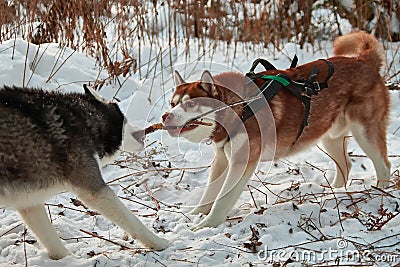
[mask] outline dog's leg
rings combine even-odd
[[[337,188],[345,186],[347,182],[350,169],[351,169],[351,162],[348,156],[347,151],[347,141],[344,134],[342,136],[335,138],[330,138],[329,136],[325,136],[322,140],[322,143],[328,155],[335,161],[336,165],[336,172],[335,177],[330,186]]]
[[[210,212],[201,222],[193,227],[192,230],[196,231],[205,227],[215,227],[223,223],[226,219],[227,214],[231,210],[243,191],[248,181],[252,176],[257,165],[257,161],[256,163],[249,163],[247,166],[243,163],[230,163],[228,174],[224,184],[214,203]]]
[[[102,188],[94,192],[75,188],[74,191],[83,202],[90,207],[106,217],[121,228],[130,234],[134,238],[138,240],[145,245],[156,250],[160,250],[165,249],[168,245],[168,240],[159,237],[142,224],[138,218],[132,214],[130,210],[120,201],[114,191],[107,186],[104,185]]]
[[[363,126],[359,124],[352,124],[351,129],[352,133],[355,139],[362,149],[366,154],[372,161],[376,172],[377,178],[377,186],[381,188],[387,187],[389,185],[390,173],[390,163],[387,156],[386,135],[384,130],[380,130],[379,126],[368,136]]]
[[[224,222],[228,213],[233,207],[239,198],[249,180],[253,174],[260,158],[261,150],[260,142],[261,144],[260,136],[254,135],[254,134],[250,137],[246,134],[238,134],[237,136],[224,146],[224,151],[228,161],[228,171],[223,185],[208,215],[198,224],[191,228],[196,231],[205,227],[215,227]]]
[[[196,215],[201,213],[203,214],[207,214],[209,213],[214,202],[222,187],[226,177],[227,171],[228,161],[225,154],[223,147],[216,147],[215,157],[212,163],[210,172],[206,188],[199,203],[196,208],[195,208],[189,213]]]
[[[43,204],[38,206],[16,209],[30,230],[36,235],[40,242],[46,249],[50,258],[55,260],[60,259],[64,257],[69,254],[68,250],[64,247],[61,241],[51,223],[47,215]]]

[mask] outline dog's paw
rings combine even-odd
[[[191,215],[198,215],[203,214],[203,211],[201,209],[195,208],[196,209],[192,209],[189,213]]]
[[[217,218],[212,218],[208,216],[198,224],[191,227],[192,232],[193,231],[197,231],[202,229],[205,228],[209,227],[210,228],[214,228],[223,223],[224,222],[223,218],[222,220]]]
[[[210,212],[211,208],[211,205],[205,205],[203,206],[199,206],[193,209],[188,213],[191,215],[197,215],[202,214],[206,215]]]
[[[195,232],[200,230],[206,227],[207,227],[209,226],[205,226],[200,223],[196,225],[195,225],[190,228],[191,230],[191,231]]]
[[[341,188],[345,186],[346,184],[344,180],[345,179],[341,179],[335,178],[330,184],[331,187],[334,188]]]
[[[381,189],[383,189],[388,188],[391,184],[390,180],[378,180],[377,183],[377,187]]]
[[[160,251],[166,249],[170,244],[169,240],[162,238],[158,238],[156,242],[153,243],[150,247],[153,249],[157,251]]]
[[[71,255],[69,251],[66,249],[65,248],[55,251],[48,252],[48,255],[51,260],[59,260],[69,255]]]

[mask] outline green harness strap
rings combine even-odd
[[[279,76],[268,75],[264,75],[259,78],[269,80],[274,80],[280,83],[284,86],[286,87],[287,86],[291,83],[290,81],[284,78]]]

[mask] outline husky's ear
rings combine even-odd
[[[182,84],[185,84],[186,83],[179,73],[179,72],[175,70],[174,73],[174,79],[176,87]]]
[[[215,83],[211,74],[208,70],[205,70],[202,75],[201,77],[200,84],[204,91],[205,91],[214,97],[218,97],[218,93],[216,89]]]
[[[85,93],[86,94],[93,97],[99,101],[102,102],[107,102],[100,94],[91,88],[90,88],[85,84],[83,85]]]

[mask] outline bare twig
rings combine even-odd
[[[160,205],[158,200],[153,194],[147,185],[146,181],[145,183],[144,181],[144,185],[148,193],[152,199],[156,206],[156,209],[159,210],[160,210]]]
[[[0,235],[0,238],[6,235],[15,229],[21,226],[22,225],[24,224],[21,223],[17,225],[8,230],[7,231]]]
[[[138,248],[132,248],[119,243],[115,241],[111,240],[107,238],[105,238],[94,233],[86,231],[82,229],[80,229],[80,231],[86,234],[99,239],[109,242],[113,244],[121,247],[121,249],[127,250],[131,250],[136,252],[141,251],[149,251],[148,249]]]
[[[24,257],[25,267],[28,267],[27,253],[26,242],[26,236],[27,230],[24,224],[23,240]]]

